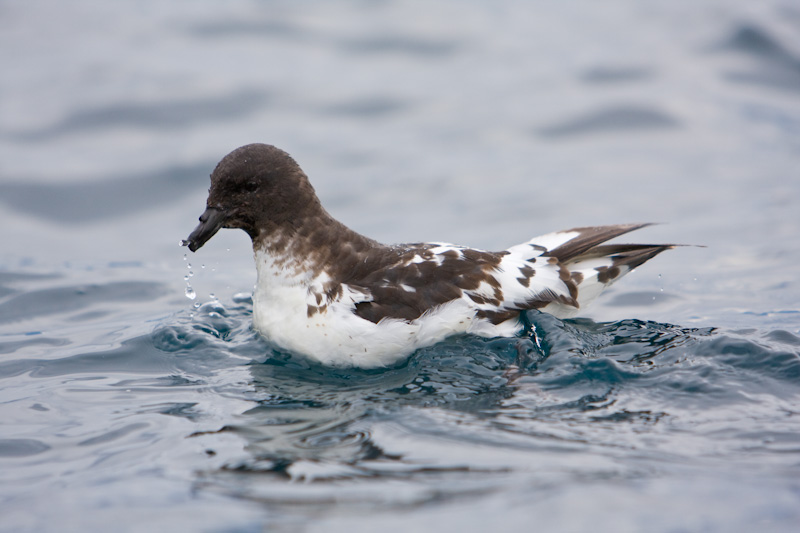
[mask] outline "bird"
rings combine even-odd
[[[306,174],[289,154],[269,144],[254,143],[237,148],[224,157],[213,170],[206,206],[195,229],[181,243],[195,253],[222,228],[243,229],[251,239],[258,278],[253,295],[253,329],[277,348],[329,367],[381,368],[400,364],[416,351],[458,334],[471,334],[487,338],[516,336],[524,330],[525,313],[534,309],[561,318],[573,317],[608,286],[632,270],[675,244],[606,244],[609,240],[651,224],[646,223],[580,227],[546,234],[496,253],[442,242],[385,245],[358,233],[332,217],[322,206]]]

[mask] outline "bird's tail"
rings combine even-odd
[[[576,228],[555,234],[570,237],[542,254],[556,259],[561,272],[560,276],[572,297],[570,302],[564,298],[559,298],[539,307],[541,310],[562,318],[573,316],[594,299],[607,287],[635,268],[664,251],[677,246],[670,244],[602,244],[613,238],[646,226],[651,224],[618,225]]]

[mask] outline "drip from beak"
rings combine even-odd
[[[200,222],[187,239],[182,241],[181,244],[188,247],[193,253],[198,250],[222,228],[227,218],[226,212],[219,208],[209,206],[199,218]]]

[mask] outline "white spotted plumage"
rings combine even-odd
[[[477,288],[462,291],[461,297],[429,309],[418,318],[409,320],[387,317],[375,323],[354,314],[356,304],[373,300],[370,292],[343,282],[336,298],[321,297],[331,278],[324,270],[314,277],[302,262],[261,251],[254,253],[259,280],[254,295],[254,328],[281,348],[307,356],[325,365],[370,368],[392,365],[419,348],[431,345],[455,334],[465,333],[488,337],[508,337],[519,333],[523,326],[517,316],[496,324],[477,315],[479,311],[492,312],[525,308],[522,302],[548,291],[565,298],[570,296],[570,290],[558,273],[561,265],[545,256],[548,252],[579,236],[579,232],[572,231],[544,235],[508,249],[492,273],[504,297],[499,304],[479,301],[495,297],[495,287],[483,280]],[[612,265],[611,257],[597,257],[569,264],[570,270],[579,269],[584,275],[580,285],[578,302],[582,307],[594,299],[607,284],[598,282],[597,268]],[[434,256],[413,255],[410,260],[394,265],[397,269],[429,261],[440,267],[446,252],[455,252],[463,262],[465,247],[444,243],[429,243],[435,247],[426,249]],[[580,308],[554,301],[541,309],[562,318],[576,315]],[[527,286],[520,281],[519,271],[527,266],[535,271]],[[418,292],[416,288],[401,283],[397,286],[408,293]],[[323,307],[319,312],[309,315],[308,307]]]
[[[466,302],[462,299],[443,304],[411,321],[390,318],[374,323],[359,317],[353,313],[356,303],[370,300],[369,294],[343,283],[340,296],[329,302],[324,310],[309,316],[307,307],[316,303],[314,288],[326,283],[327,274],[309,278],[284,267],[277,267],[273,256],[257,251],[255,255],[258,275],[258,281],[254,294],[253,321],[254,329],[276,345],[291,352],[305,355],[324,365],[369,368],[392,365],[418,348],[434,344],[453,334],[468,332],[475,320]]]
[[[647,225],[639,224],[587,227],[547,234],[500,252],[489,252],[440,242],[386,246],[348,229],[323,209],[304,172],[289,155],[271,145],[253,144],[241,147],[223,158],[212,173],[208,199],[199,224],[184,243],[194,253],[221,228],[237,228],[246,231],[252,240],[258,274],[253,313],[254,328],[276,346],[328,365],[370,367],[392,365],[420,347],[428,346],[456,333],[470,333],[488,337],[513,335],[521,329],[520,314],[538,309],[563,317],[572,316],[603,289],[630,270],[672,246],[668,245],[605,244],[611,239]]]

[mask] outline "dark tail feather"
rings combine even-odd
[[[601,244],[616,237],[647,226],[652,225],[652,223],[644,223],[640,224],[626,224],[602,226],[574,228],[560,233],[578,232],[578,235],[560,246],[549,251],[546,255],[555,257],[562,263],[566,263],[580,256],[590,257],[585,255],[595,249]],[[596,255],[592,254],[591,257]]]
[[[569,268],[570,263],[594,258],[607,257],[612,260],[612,265],[616,267],[625,266],[632,270],[647,261],[664,251],[679,245],[666,244],[662,245],[638,244],[623,244],[615,245],[611,245],[601,245],[591,248],[584,253],[570,258],[566,261],[565,265]]]

